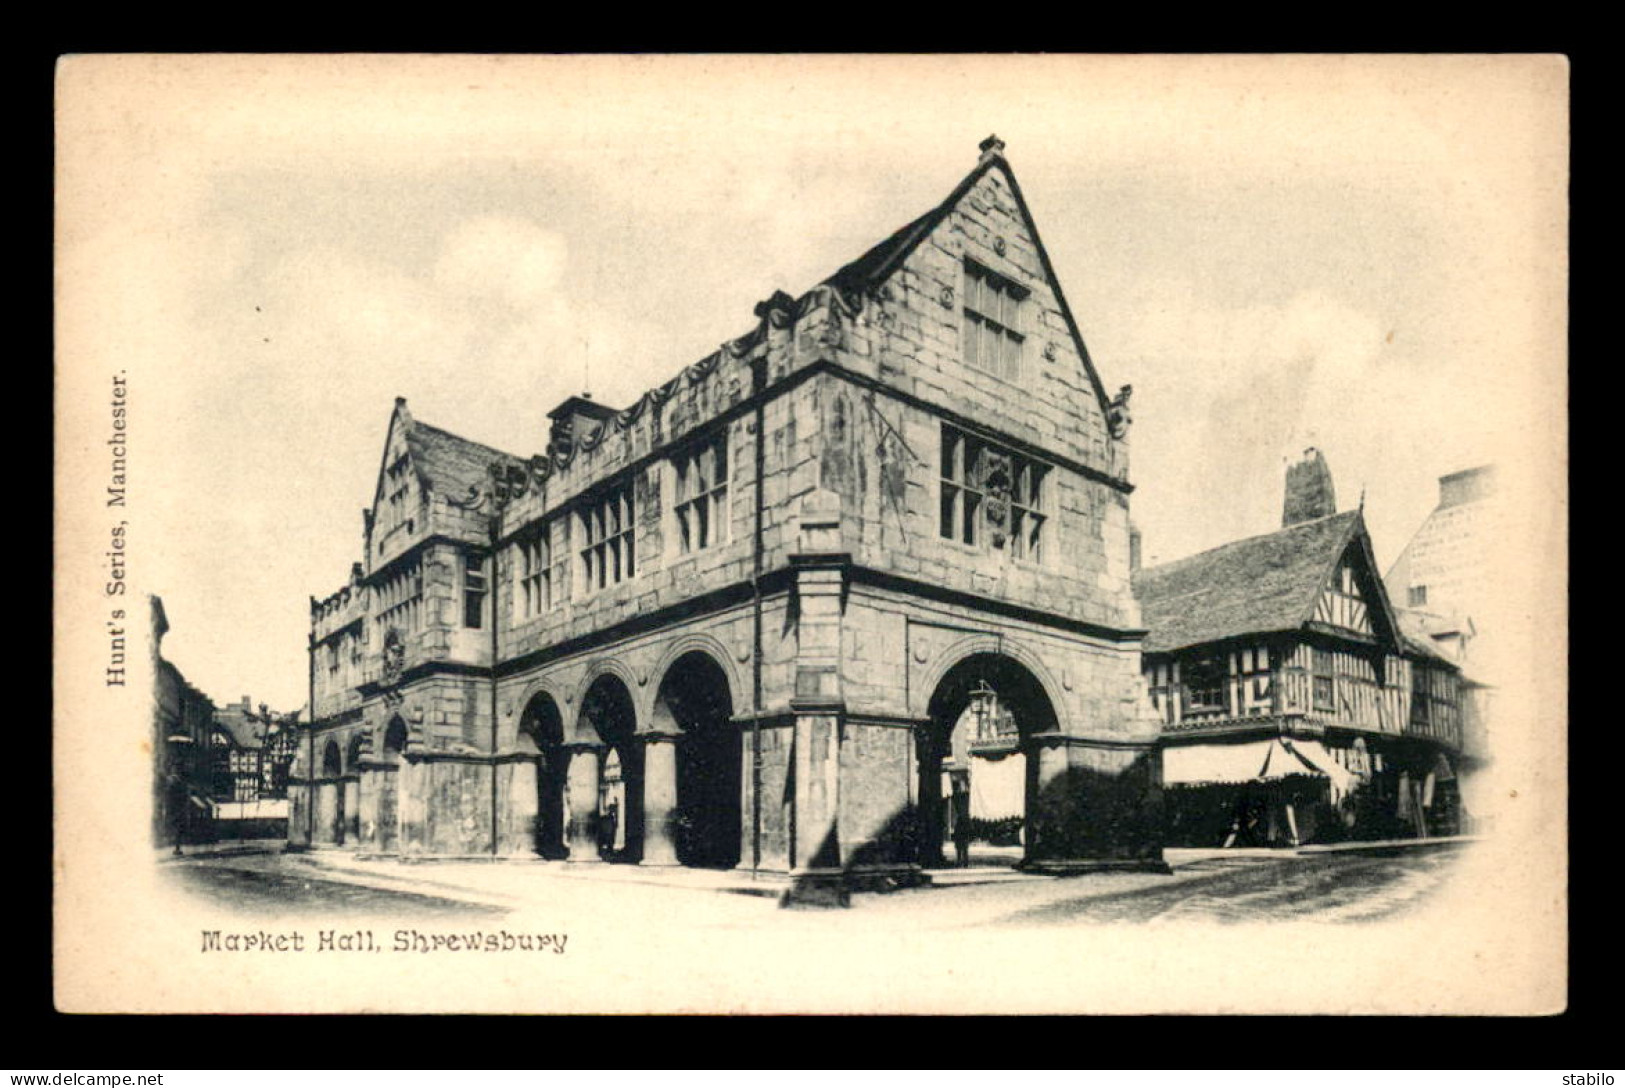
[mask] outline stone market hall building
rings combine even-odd
[[[797,298],[778,291],[758,305],[751,329],[622,410],[573,396],[553,410],[545,452],[519,458],[420,423],[400,399],[391,413],[359,562],[339,591],[311,605],[310,661],[313,719],[293,774],[293,843],[387,856],[540,858],[747,869],[852,885],[907,878],[940,862],[949,809],[945,771],[976,721],[992,731],[968,746],[1021,764],[1025,866],[1048,872],[1162,867],[1155,752],[1160,726],[1140,681],[1140,614],[1130,586],[1127,390],[1111,399],[1092,363],[999,140],[989,138],[978,163],[944,201]]]

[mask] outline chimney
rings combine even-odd
[[[1131,573],[1138,571],[1141,567],[1142,539],[1140,530],[1135,526],[1131,524],[1129,530],[1129,564]]]
[[[1300,462],[1287,466],[1282,528],[1329,516],[1338,512],[1331,473],[1320,451],[1312,447],[1305,450]]]
[[[1494,491],[1494,466],[1480,466],[1439,478],[1440,499],[1438,504],[1441,509],[1483,500]]]

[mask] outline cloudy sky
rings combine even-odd
[[[132,395],[132,570],[138,589],[163,596],[172,626],[165,654],[218,702],[248,694],[287,710],[304,704],[308,598],[336,590],[360,552],[361,507],[369,501],[394,396],[406,396],[417,418],[524,456],[542,450],[548,409],[582,388],[618,407],[753,325],[751,306],[778,288],[797,294],[941,198],[976,164],[978,140],[1000,135],[1107,388],[1134,384],[1133,511],[1153,563],[1278,526],[1283,460],[1314,444],[1327,453],[1345,509],[1364,498],[1379,560],[1386,567],[1435,503],[1438,475],[1492,460],[1516,464],[1563,447],[1562,232],[1566,230],[1566,71],[1554,60],[1461,58],[445,59],[315,57],[69,61],[60,77],[58,386],[65,455],[95,453],[109,375],[126,370]]]

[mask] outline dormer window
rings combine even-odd
[[[964,358],[970,365],[1011,382],[1021,379],[1021,359],[1024,340],[1022,306],[1029,293],[1027,289],[967,258],[963,271]]]

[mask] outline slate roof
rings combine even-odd
[[[227,732],[238,748],[257,748],[262,744],[266,723],[263,719],[245,712],[238,706],[230,706],[216,709],[215,725]]]
[[[414,462],[435,489],[445,494],[458,495],[488,479],[490,466],[495,460],[520,464],[521,458],[414,420],[407,435],[407,442]]]
[[[1332,568],[1364,523],[1358,509],[1294,525],[1275,532],[1227,544],[1185,559],[1135,572],[1133,585],[1142,607],[1143,622],[1148,631],[1143,647],[1145,653],[1165,653],[1204,643],[1249,634],[1296,630],[1309,620]]]
[[[1418,610],[1398,609],[1396,615],[1407,647],[1418,653],[1455,665],[1456,661],[1450,654],[1439,647],[1432,637],[1438,633],[1458,633],[1463,625],[1456,618],[1440,616]]]

